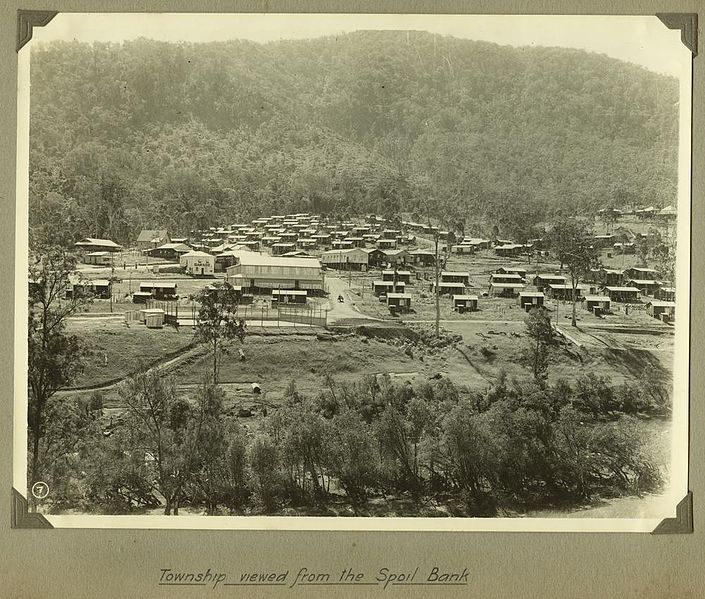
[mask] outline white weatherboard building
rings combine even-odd
[[[186,267],[186,273],[196,276],[213,276],[215,267],[215,258],[213,255],[200,251],[191,251],[180,256],[180,265]]]
[[[314,258],[278,257],[265,254],[242,252],[239,257],[237,264],[228,267],[226,280],[231,284],[254,291],[260,289],[270,290],[275,289],[290,290],[297,289],[306,290],[316,293],[324,293],[324,277],[320,261]]]

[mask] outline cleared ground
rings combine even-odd
[[[120,319],[103,319],[96,316],[69,320],[67,331],[80,337],[88,352],[84,371],[74,383],[74,387],[97,386],[127,376],[142,366],[148,366],[155,362],[187,348],[193,339],[193,330],[182,326],[178,332],[172,326],[161,329],[149,329],[140,323],[133,323],[129,327]]]

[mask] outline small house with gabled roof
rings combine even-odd
[[[171,242],[167,229],[158,229],[156,230],[142,230],[137,238],[136,244],[139,250],[143,250],[152,249]]]

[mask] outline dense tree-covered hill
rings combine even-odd
[[[307,211],[343,214],[416,212],[422,219],[431,214],[469,233],[497,223],[505,235],[518,235],[556,210],[582,210],[613,203],[672,204],[676,195],[678,81],[604,56],[569,49],[508,47],[417,32],[358,32],[337,37],[260,44],[244,41],[199,44],[158,42],[144,39],[118,44],[51,43],[33,49],[31,80],[31,224],[36,233],[63,222],[71,239],[91,234],[128,241],[140,227],[166,226],[182,232],[224,221],[234,222],[272,213]]]

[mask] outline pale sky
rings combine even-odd
[[[548,16],[526,15],[407,15],[323,14],[236,14],[100,13],[84,14],[60,13],[47,27],[33,29],[33,41],[66,40],[116,42],[142,37],[166,41],[205,42],[244,39],[260,42],[284,39],[312,38],[361,30],[419,30],[462,38],[515,46],[553,46],[585,49],[637,64],[654,71],[679,77],[689,76],[691,55],[680,40],[680,30],[670,30],[654,16]]]

